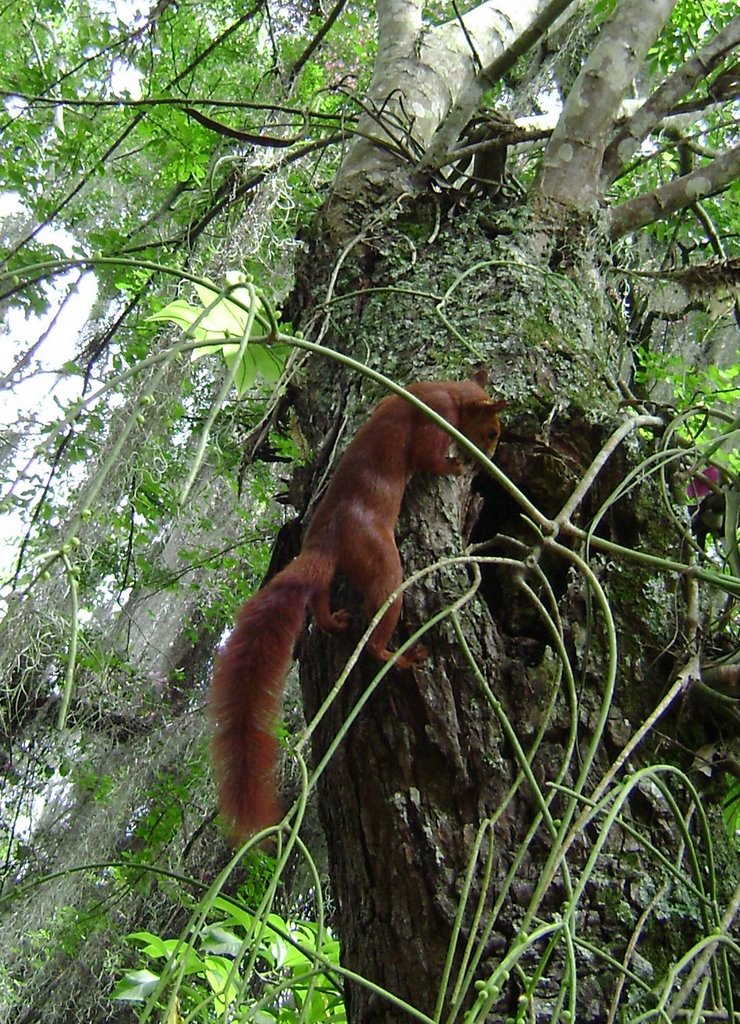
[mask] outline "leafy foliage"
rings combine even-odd
[[[194,287],[201,301],[202,306],[194,306],[178,298],[148,319],[169,321],[183,328],[187,337],[205,342],[209,345],[194,350],[190,357],[194,359],[217,352],[222,354],[236,388],[238,397],[254,386],[258,374],[268,383],[276,383],[282,373],[289,350],[288,346],[274,344],[266,346],[253,340],[256,336],[277,338],[275,317],[266,298],[260,298],[254,288],[250,288],[244,275],[231,272],[226,275],[228,286],[225,292],[195,282]],[[230,338],[240,339],[238,343],[229,343]]]
[[[251,1018],[266,1024],[271,1021],[287,1024],[296,1022],[346,1021],[341,991],[331,970],[339,966],[339,945],[330,933],[321,935],[314,923],[287,921],[273,913],[263,920],[253,916],[236,903],[223,897],[216,897],[213,902],[213,920],[201,927],[194,942],[185,944],[179,939],[163,939],[149,932],[135,932],[129,938],[141,946],[141,951],[158,970],[144,968],[129,972],[115,987],[112,998],[125,1001],[144,1002],[153,997],[163,1007],[158,995],[166,978],[179,974],[183,982],[177,987],[179,1011],[195,1020],[212,1021],[223,1015],[243,1015],[249,1010]],[[249,1004],[245,1003],[244,972],[254,974],[258,987]]]

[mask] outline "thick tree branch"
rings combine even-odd
[[[545,152],[538,188],[542,197],[581,210],[594,209],[601,195],[600,178],[604,152],[623,96],[640,69],[649,48],[656,39],[672,10],[675,0],[622,0],[607,23],[568,96],[563,112]]]
[[[648,224],[664,218],[681,209],[691,206],[699,200],[720,191],[740,176],[740,145],[717,157],[689,174],[679,177],[650,193],[636,197],[613,209],[610,215],[609,232],[612,238],[617,238]]]
[[[434,137],[420,165],[421,170],[443,166],[447,161],[446,153],[452,153],[464,127],[477,107],[484,91],[503,76],[516,62],[525,53],[543,36],[558,17],[572,4],[573,0],[551,0],[513,40],[503,52],[497,54],[479,73],[468,89],[462,92],[435,133]]]
[[[738,15],[705,46],[699,50],[674,73],[668,77],[650,97],[620,129],[606,149],[601,176],[603,190],[620,174],[639,147],[641,143],[662,119],[672,111],[677,101],[726,57],[740,42],[740,15]]]
[[[507,71],[511,69],[519,58],[529,51],[546,33],[558,18],[573,4],[575,0],[551,0],[531,23],[511,44],[506,50],[497,57],[486,67],[482,69],[481,75],[487,87],[499,81]]]
[[[418,152],[426,151],[438,127],[457,104],[466,114],[459,127],[466,122],[479,99],[484,86],[472,54],[473,49],[484,69],[524,31],[547,5],[545,0],[488,0],[464,14],[465,34],[456,18],[442,25],[429,29],[422,24],[419,4],[410,0],[379,0],[377,6],[379,46],[375,70],[368,94],[368,104],[381,116],[361,118],[359,129],[361,136],[352,145],[337,177],[336,192],[351,193],[354,183],[386,188],[399,166],[399,157],[379,147],[378,143],[391,140],[397,146],[400,126],[407,136],[406,145]]]

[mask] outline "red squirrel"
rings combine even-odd
[[[234,629],[218,655],[209,702],[215,727],[212,749],[219,781],[221,809],[237,841],[280,820],[275,778],[278,750],[274,727],[282,705],[284,681],[308,605],[320,629],[331,634],[342,633],[350,622],[347,611],[330,609],[330,585],[338,570],[362,596],[369,621],[404,578],[394,532],[408,478],[417,471],[446,475],[461,473],[461,461],[450,455],[451,437],[402,396],[384,397],[344,452],[307,529],[299,555],[242,606]],[[409,385],[408,390],[455,427],[484,452],[493,453],[500,434],[499,412],[506,402],[492,400],[483,389],[488,374],[483,369],[465,382],[426,382]],[[402,595],[396,597],[366,642],[370,653],[383,662],[393,657],[387,646],[401,615]],[[400,669],[422,661],[426,650],[418,644],[395,661]]]

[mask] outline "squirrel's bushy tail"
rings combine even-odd
[[[315,591],[329,583],[333,570],[316,554],[301,554],[244,605],[238,614],[235,628],[219,653],[211,686],[210,708],[215,727],[212,748],[219,785],[220,806],[236,840],[244,839],[258,830],[276,823],[281,816],[277,794],[276,771],[278,752],[275,724],[281,709],[284,685],[295,642],[299,636],[307,603]]]

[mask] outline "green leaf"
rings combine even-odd
[[[284,368],[290,349],[286,345],[267,346],[256,343],[250,344],[238,358],[249,322],[250,310],[253,299],[243,274],[231,271],[225,274],[229,287],[228,295],[214,286],[195,283],[194,287],[203,305],[198,307],[182,299],[176,299],[148,317],[148,321],[162,321],[174,323],[193,339],[210,343],[191,352],[191,361],[220,352],[233,375],[234,384],[239,398],[253,385],[259,376],[268,383],[276,383]],[[257,312],[262,311],[262,324],[255,319],[250,330],[250,334],[262,331],[267,317],[264,304],[257,298]]]
[[[218,291],[196,283],[195,288],[203,304],[203,308],[208,310],[206,317],[208,328],[214,331],[218,331],[227,337],[242,337],[246,327],[250,305],[249,294],[244,288],[236,288],[228,293],[232,296],[236,295],[246,308],[237,304]]]
[[[205,975],[209,985],[216,996],[215,1002],[220,1012],[224,1012],[236,999],[238,995],[238,990],[233,981],[229,981],[230,977],[238,977],[232,972],[233,965],[231,961],[225,958],[208,956],[205,961]]]
[[[241,949],[243,942],[234,932],[219,925],[207,925],[201,932],[201,947],[203,951],[209,953],[236,956]]]
[[[145,943],[143,950],[147,955],[154,957],[166,957],[168,954],[167,941],[156,935],[147,931],[142,931],[129,934],[128,938],[139,942]]]
[[[237,346],[228,345],[222,348],[224,359],[228,367],[234,374],[234,382],[239,398],[252,386],[256,378],[257,368],[253,352],[254,346],[248,346],[241,359],[237,360],[239,350]]]
[[[254,921],[254,916],[245,910],[236,903],[222,896],[217,896],[213,901],[213,907],[220,910],[224,911],[230,915],[231,920],[235,923],[239,924],[247,930],[252,928]]]
[[[269,383],[277,382],[284,369],[286,361],[290,352],[290,347],[286,345],[272,345],[268,346],[255,344],[251,346],[258,374]]]
[[[137,1002],[144,1001],[151,993],[159,982],[159,976],[148,970],[142,969],[127,973],[115,986],[112,993],[112,998],[117,1000]]]
[[[733,783],[728,789],[723,804],[723,816],[727,830],[730,836],[740,839],[740,780]]]
[[[185,944],[178,938],[171,938],[165,939],[146,931],[129,934],[128,938],[145,943],[141,951],[153,958],[166,959],[175,958],[178,963],[182,962],[184,956],[185,972],[189,974],[197,973],[203,969],[203,960],[193,948]]]
[[[225,339],[224,331],[218,324],[218,317],[216,311],[212,310],[205,314],[203,308],[194,306],[182,299],[176,299],[148,317],[146,321],[166,321],[171,322],[183,329],[188,336],[198,340],[221,342],[210,349],[199,349],[193,356],[193,359],[206,354],[210,351],[215,352],[219,351]]]

